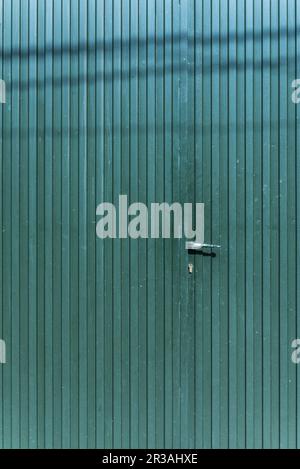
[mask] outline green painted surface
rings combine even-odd
[[[6,341],[7,364],[0,366],[0,447],[44,448],[95,447],[189,448],[300,447],[300,372],[291,360],[291,341],[299,335],[299,241],[299,205],[298,108],[291,102],[291,82],[300,75],[298,62],[300,14],[300,0],[0,0],[0,78],[6,82],[6,103],[0,107],[0,290],[0,338]],[[223,245],[215,258],[185,252],[185,240],[101,240],[96,238],[96,206],[103,201],[117,202],[119,194],[128,194],[129,202],[204,202],[206,207],[206,241]],[[188,274],[188,263],[194,263],[194,274]]]

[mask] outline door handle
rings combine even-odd
[[[200,251],[203,249],[219,249],[222,247],[219,245],[202,243],[190,242],[186,242],[186,250]]]

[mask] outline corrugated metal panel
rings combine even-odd
[[[0,151],[1,216],[0,245],[1,270],[0,337],[6,341],[7,363],[0,366],[0,447],[295,447],[299,445],[299,370],[291,361],[291,343],[299,330],[299,203],[297,143],[298,108],[291,101],[291,82],[300,75],[297,60],[299,46],[300,0],[0,0],[0,78],[6,82],[6,102],[0,109],[1,142]],[[130,202],[204,202],[206,206],[206,241],[220,242],[222,248],[215,258],[186,253],[183,240],[100,240],[96,238],[96,206],[103,201],[117,202],[119,194],[128,194]],[[194,276],[187,273],[188,262],[195,262]]]

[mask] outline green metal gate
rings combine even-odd
[[[190,448],[300,447],[300,373],[291,359],[291,342],[300,334],[299,215],[300,165],[297,153],[299,112],[291,97],[293,80],[300,76],[298,57],[300,45],[300,0],[0,0],[0,77],[6,85],[6,103],[0,107],[0,267],[0,339],[6,343],[6,363],[0,365],[0,447],[47,448],[92,447]],[[205,202],[205,240],[222,246],[215,256],[186,252],[184,239],[99,240],[96,236],[96,206],[103,201],[116,202],[120,194],[127,194],[130,202]],[[188,264],[194,264],[193,274],[188,272]]]

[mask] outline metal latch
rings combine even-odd
[[[221,247],[220,245],[201,243],[191,242],[187,242],[186,245],[186,250],[189,250],[200,251],[203,249],[220,249]]]

